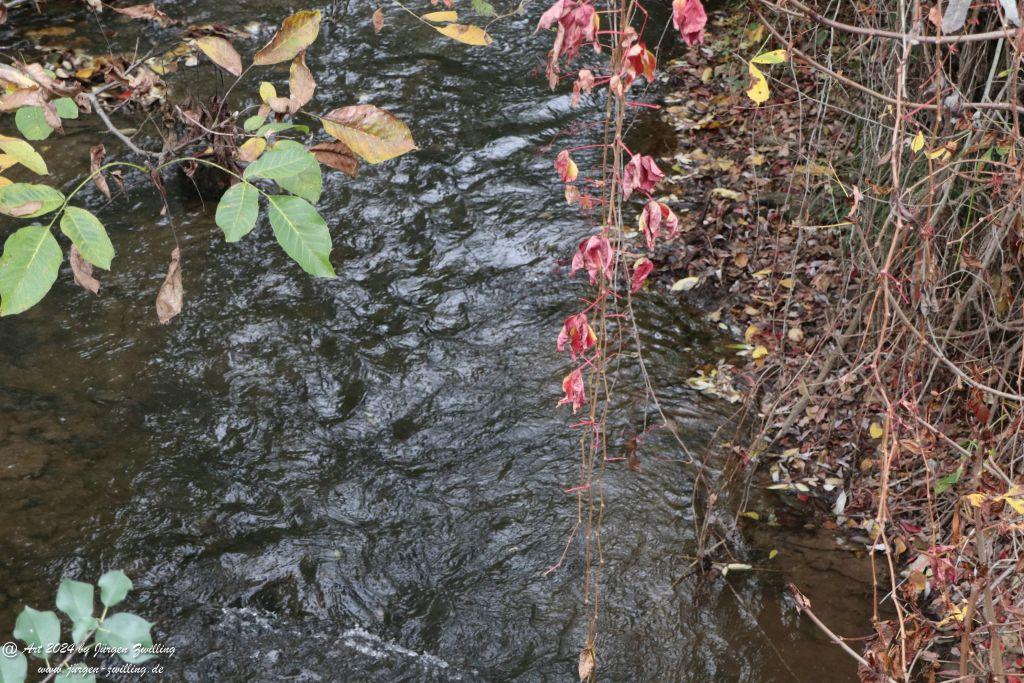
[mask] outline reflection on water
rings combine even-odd
[[[575,450],[569,415],[554,408],[565,363],[552,348],[558,325],[582,291],[568,286],[561,261],[589,228],[562,202],[548,156],[537,152],[557,135],[585,142],[595,129],[563,93],[549,93],[536,73],[546,46],[525,19],[500,24],[491,49],[466,49],[395,15],[382,35],[374,36],[366,6],[341,6],[308,58],[323,108],[370,100],[411,122],[421,151],[380,167],[366,167],[358,181],[331,174],[321,206],[334,232],[335,281],[309,279],[279,251],[266,224],[240,244],[225,245],[206,206],[171,181],[171,214],[161,219],[153,193],[142,188],[103,212],[119,255],[98,299],[85,294],[65,275],[46,301],[21,317],[0,321],[0,563],[0,620],[10,626],[22,604],[51,605],[53,588],[63,574],[91,580],[107,568],[124,567],[140,589],[133,608],[157,622],[156,641],[178,650],[164,663],[169,681],[564,680],[573,677],[585,623],[576,553],[555,574],[542,573],[557,560],[575,519]],[[783,604],[781,587],[790,574],[766,572],[720,580],[681,580],[694,547],[690,476],[674,443],[655,432],[642,449],[643,472],[613,467],[607,475],[605,606],[598,653],[601,676],[615,680],[746,681],[821,680],[852,671],[850,664]],[[715,337],[700,321],[681,319],[676,305],[652,296],[640,312],[658,382],[678,388],[697,362],[715,359]],[[699,452],[728,413],[687,389],[665,391],[666,406],[692,448]],[[166,8],[199,21],[275,23],[291,9],[286,2],[234,4],[195,0]],[[175,238],[182,246],[186,310],[171,326],[159,327],[151,306]],[[63,138],[44,144],[66,184],[83,168],[94,133],[83,120]],[[782,551],[777,566],[843,564],[843,556],[803,548],[799,534],[764,540]],[[837,629],[856,630],[857,589],[830,585],[843,577],[823,566],[820,596],[837,601]],[[639,422],[644,408],[639,389],[624,379],[622,416]],[[54,3],[54,11],[77,17],[77,4]]]

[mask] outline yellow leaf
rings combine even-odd
[[[6,157],[28,168],[38,175],[48,175],[48,170],[44,160],[29,143],[19,139],[0,135],[0,148]]]
[[[755,336],[760,333],[760,329],[755,325],[749,325],[744,334],[744,340],[749,344]]]
[[[458,14],[454,11],[438,11],[425,14],[421,16],[421,19],[432,22],[454,22],[458,21]]]
[[[285,19],[280,28],[272,38],[270,42],[255,55],[253,61],[253,65],[264,66],[292,60],[298,53],[314,42],[318,35],[322,16],[320,10],[302,10]]]
[[[869,432],[872,439],[880,439],[884,434],[884,429],[880,423],[876,422],[872,422],[869,428]]]
[[[435,26],[434,28],[445,36],[463,43],[476,46],[489,46],[492,42],[492,38],[484,30],[479,27],[471,25],[453,24],[447,24],[443,26]]]
[[[921,151],[924,146],[925,142],[925,138],[922,131],[918,131],[911,143],[911,150],[916,153]]]
[[[750,62],[757,64],[777,64],[787,62],[787,54],[785,49],[779,49],[773,51],[762,53],[754,57]]]
[[[242,64],[240,56],[230,42],[223,38],[216,36],[203,36],[192,42],[213,62],[236,77],[242,74]]]
[[[931,160],[942,159],[951,156],[949,150],[945,147],[941,147],[926,154],[927,158]]]
[[[713,195],[722,197],[728,199],[737,200],[741,198],[741,194],[737,191],[725,188],[719,187],[713,189],[711,193]]]
[[[688,291],[694,288],[699,282],[699,277],[691,276],[679,280],[674,283],[671,288],[671,291]]]
[[[756,272],[752,275],[756,279],[761,279],[769,275],[773,272],[773,268],[766,268]]]
[[[267,140],[262,137],[252,137],[240,146],[237,152],[239,160],[246,162],[253,162],[263,153],[267,146]]]
[[[762,345],[758,345],[751,353],[751,357],[756,360],[768,355],[768,349]]]
[[[741,516],[757,521],[761,520],[760,519],[760,514],[755,511],[746,511],[742,513],[741,512]]]
[[[275,86],[273,84],[263,81],[259,87],[259,94],[263,102],[267,103],[271,100],[277,98],[277,94]]]
[[[1012,507],[1014,511],[1018,514],[1024,514],[1024,500],[1008,496],[1003,496],[1003,500]]]
[[[769,553],[768,558],[770,560],[774,559],[778,554],[778,552],[776,549],[772,549]]]
[[[713,69],[710,67],[708,67],[703,70],[701,77],[702,83],[706,84],[710,83],[713,77]]]
[[[770,93],[766,78],[762,72],[751,62],[748,66],[749,74],[753,81],[752,85],[746,92],[747,96],[753,101],[758,104],[764,103],[768,100]]]
[[[964,498],[974,507],[981,507],[986,499],[986,495],[979,492],[968,494]]]
[[[344,143],[356,154],[370,164],[377,164],[404,154],[416,148],[410,131],[407,125],[389,112],[371,105],[354,105],[335,109],[321,119],[325,131],[334,138]]]
[[[793,289],[795,286],[795,280],[791,278],[785,278],[781,280],[779,284],[785,288],[789,289]]]

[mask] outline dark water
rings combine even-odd
[[[332,173],[320,206],[332,228],[337,280],[312,280],[283,255],[264,222],[242,244],[226,245],[212,222],[212,209],[190,196],[182,181],[170,182],[171,217],[160,219],[154,193],[142,188],[101,212],[119,253],[98,299],[74,287],[67,272],[42,305],[0,324],[0,622],[6,634],[24,603],[48,608],[62,575],[91,580],[109,568],[124,567],[139,588],[129,606],[157,623],[156,641],[177,651],[162,660],[168,681],[572,680],[585,630],[578,545],[560,570],[550,575],[576,518],[577,455],[568,412],[554,408],[568,361],[553,350],[557,328],[584,290],[568,284],[563,262],[589,226],[564,204],[544,145],[595,140],[593,110],[572,111],[566,92],[550,93],[538,74],[547,39],[528,36],[540,8],[494,28],[494,47],[465,49],[390,9],[385,33],[373,36],[367,6],[352,2],[337,13],[310,54],[321,109],[370,101],[409,120],[421,151],[364,172],[356,182]],[[785,605],[781,585],[795,579],[839,632],[863,632],[863,589],[849,556],[829,550],[807,532],[763,532],[749,539],[749,560],[770,571],[677,583],[695,549],[691,475],[677,446],[656,431],[641,451],[643,473],[612,465],[607,474],[605,602],[598,651],[601,679],[631,681],[814,681],[852,678],[851,663]],[[655,294],[639,311],[657,382],[679,388],[697,365],[721,356],[713,330]],[[692,449],[700,454],[729,409],[687,389],[666,389],[666,407]],[[167,12],[201,21],[276,23],[294,7],[286,2],[226,3],[195,1],[161,4]],[[95,123],[84,121],[42,146],[65,187],[86,165]],[[152,304],[176,236],[182,247],[186,310],[171,326],[158,326]],[[636,430],[645,408],[635,378],[622,377],[622,425]],[[212,90],[217,80],[204,68],[185,78]],[[75,5],[55,4],[69,24],[82,18]],[[95,209],[101,201],[91,189],[84,201]],[[139,28],[109,19],[122,32]]]

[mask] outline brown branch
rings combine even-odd
[[[159,157],[159,154],[151,151],[145,150],[139,147],[129,138],[114,125],[106,111],[94,93],[87,96],[97,114],[104,123],[110,132],[113,134],[132,151],[142,156]]]

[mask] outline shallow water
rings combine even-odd
[[[179,179],[169,183],[170,216],[160,219],[158,199],[143,187],[101,212],[119,253],[99,299],[75,288],[67,271],[42,305],[0,323],[0,624],[11,625],[24,603],[48,608],[60,576],[91,580],[107,569],[122,566],[137,583],[130,607],[155,622],[156,641],[177,651],[162,660],[168,681],[572,680],[585,627],[577,546],[558,572],[543,574],[559,557],[575,520],[577,462],[570,415],[555,406],[568,361],[553,350],[558,325],[585,290],[567,285],[565,260],[589,225],[564,204],[546,145],[591,142],[597,134],[592,109],[571,110],[566,92],[550,93],[540,76],[546,38],[528,36],[540,8],[494,28],[495,46],[468,50],[389,10],[386,31],[374,37],[366,6],[341,6],[308,56],[322,108],[372,101],[409,121],[421,150],[399,160],[363,170],[358,181],[331,173],[320,207],[332,228],[337,280],[312,280],[278,249],[265,221],[241,244],[225,245],[206,206]],[[798,617],[781,596],[784,582],[795,579],[838,632],[864,633],[862,567],[809,532],[763,530],[748,539],[750,558],[769,571],[677,583],[694,551],[691,474],[673,442],[655,431],[641,450],[642,472],[612,465],[607,474],[605,605],[597,650],[603,680],[763,681],[852,679],[854,670],[847,658]],[[691,449],[701,454],[730,409],[681,387],[697,366],[722,354],[713,328],[653,294],[639,312],[656,381],[663,386],[667,410]],[[160,5],[171,14],[204,21],[276,23],[291,10],[289,2],[217,3],[197,0]],[[42,146],[66,187],[85,166],[96,128],[85,119]],[[158,325],[152,304],[175,239],[182,245],[186,305],[183,314],[167,327]],[[622,378],[622,426],[637,429],[648,410],[634,379]],[[80,18],[76,4],[53,3],[69,25]],[[217,84],[205,68],[189,83]],[[85,204],[99,208],[101,199],[90,189]]]

